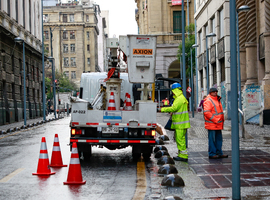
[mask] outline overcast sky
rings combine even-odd
[[[95,0],[96,4],[100,5],[100,9],[103,10],[109,10],[109,37],[113,37],[114,33],[118,39],[118,35],[136,34],[138,33],[137,22],[136,24],[135,17],[135,13],[136,5],[135,0]]]

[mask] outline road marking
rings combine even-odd
[[[13,177],[18,174],[22,171],[24,170],[24,168],[20,168],[16,170],[8,175],[2,179],[1,178],[0,183],[7,182]]]
[[[136,190],[134,195],[133,200],[144,199],[147,187],[146,177],[145,172],[145,163],[141,161],[137,162],[137,185]]]

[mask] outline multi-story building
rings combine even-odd
[[[80,77],[82,72],[90,72],[101,71],[98,65],[98,43],[97,38],[99,34],[99,30],[97,25],[98,21],[97,15],[100,11],[98,6],[88,2],[89,3],[80,4],[75,1],[71,3],[59,3],[54,6],[44,6],[43,12],[44,22],[44,44],[49,56],[53,57],[55,60],[55,69],[64,74],[71,79],[78,85],[80,84]]]
[[[182,5],[172,5],[172,0],[162,0],[158,1],[154,0],[135,0],[138,9],[135,16],[139,29],[139,34],[148,34],[157,35],[157,43],[156,66],[156,74],[162,74],[163,77],[168,78],[180,78],[180,63],[177,57],[178,48],[182,38]],[[187,1],[185,0],[184,10],[185,14],[185,26],[191,23],[194,23],[194,1],[189,0]]]
[[[267,116],[270,110],[270,100],[269,96],[270,86],[270,64],[269,53],[270,31],[270,1],[243,0],[236,0],[236,10],[245,5],[251,9],[247,12],[237,12],[238,19],[239,37],[241,77],[242,95],[243,100],[242,105],[244,113],[245,121],[253,120],[258,121],[260,112],[264,115],[264,123],[270,123]],[[231,90],[230,67],[230,35],[229,0],[196,0],[196,12],[194,16],[196,20],[197,32],[197,38],[199,46],[198,51],[198,74],[200,97],[206,93],[206,65],[206,48],[209,52],[209,85],[217,87],[222,98],[222,104],[225,109],[227,118],[230,118],[230,94]],[[206,37],[210,33],[215,33],[217,37]],[[206,47],[206,38],[208,38],[208,47]]]
[[[42,25],[42,6],[40,0],[6,0],[4,1],[0,1],[0,77],[0,124],[12,123],[16,121],[22,121],[24,117],[30,118],[34,118],[42,116],[42,56]],[[23,45],[15,42],[15,37],[19,37],[24,40],[25,46],[25,72],[23,69]],[[26,110],[27,116],[23,116],[24,94],[23,74],[26,73],[25,87],[26,91]]]

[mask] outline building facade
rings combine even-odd
[[[182,5],[172,5],[172,0],[135,0],[138,9],[135,16],[139,29],[139,34],[157,35],[156,74],[160,74],[166,78],[180,78],[180,63],[177,58],[177,54],[182,37]],[[191,23],[194,23],[194,1],[189,0],[185,2],[184,8],[185,16],[184,23],[185,21],[185,26]],[[166,89],[167,91],[169,86],[166,82],[161,84],[160,90]],[[168,96],[168,92],[166,95]]]
[[[245,5],[249,7],[249,12],[237,12],[239,32],[239,42],[240,52],[239,50],[241,80],[242,106],[244,113],[244,118],[245,122],[259,121],[259,114],[263,115],[264,123],[269,123],[266,116],[269,114],[270,106],[270,99],[268,94],[270,90],[270,80],[270,60],[267,60],[270,46],[268,44],[270,40],[269,36],[270,24],[269,20],[270,2],[265,0],[261,1],[251,0],[236,0],[236,10]],[[206,92],[206,83],[207,79],[206,74],[206,48],[209,52],[209,79],[210,87],[214,86],[219,89],[219,93],[222,97],[222,104],[225,109],[227,118],[230,118],[230,94],[231,90],[230,71],[230,35],[229,0],[223,0],[217,1],[213,0],[196,0],[196,12],[194,16],[196,20],[197,32],[197,41],[200,46],[198,49],[198,74],[200,99]],[[208,47],[206,47],[206,36],[210,33],[215,33],[217,37],[208,38]]]
[[[41,117],[43,112],[42,105],[42,41],[42,17],[42,6],[40,0],[7,0],[3,1],[0,1],[0,124],[12,123],[16,121],[22,121],[24,117],[31,118]],[[23,69],[23,45],[15,42],[14,38],[19,37],[25,41],[25,72]],[[24,95],[26,96],[26,116],[23,116]],[[24,93],[23,74],[26,73],[26,78],[25,82],[26,94]]]
[[[89,3],[84,5],[76,3],[66,3],[56,4],[56,6],[45,6],[43,10],[44,26],[44,43],[47,54],[55,59],[55,69],[64,74],[71,79],[78,85],[80,84],[80,77],[83,72],[90,72],[101,71],[98,65],[98,42],[97,38],[99,34],[99,29],[97,25],[98,21],[97,15],[100,11],[98,6]]]

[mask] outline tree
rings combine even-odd
[[[55,80],[57,80],[59,87],[59,92],[66,92],[79,91],[77,86],[73,81],[68,79],[63,73],[59,73],[57,70],[55,73]],[[50,73],[48,73],[45,79],[45,87],[47,87],[48,88],[47,99],[53,99],[53,89],[52,74]]]
[[[185,44],[186,62],[186,77],[190,77],[191,67],[191,54],[190,52],[192,48],[192,62],[193,66],[192,66],[194,74],[195,74],[195,49],[193,48],[192,47],[193,44],[195,44],[195,26],[194,24],[190,24],[190,25],[185,27],[185,32],[188,33],[189,33],[187,37],[185,37]],[[179,46],[177,57],[180,62],[180,57],[182,54],[182,42]]]

